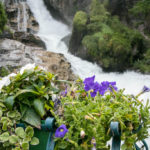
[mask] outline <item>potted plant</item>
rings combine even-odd
[[[116,122],[118,127],[117,131],[123,143],[121,146],[121,150],[133,150],[137,149],[137,145],[135,143],[144,139],[148,137],[148,129],[150,126],[150,116],[149,112],[150,106],[148,100],[145,106],[142,100],[139,100],[139,96],[144,93],[150,91],[150,89],[145,86],[141,92],[136,96],[124,94],[124,89],[117,89],[115,82],[109,82],[107,81],[99,83],[94,81],[95,76],[84,79],[84,83],[82,80],[79,80],[70,87],[67,88],[63,96],[60,97],[60,100],[55,110],[51,110],[52,114],[55,116],[57,125],[58,127],[55,133],[55,139],[56,143],[55,150],[103,150],[109,150],[111,146],[110,142],[111,134],[115,134],[117,133],[112,133],[113,129],[111,123],[115,122],[116,125]]]
[[[49,73],[38,67],[34,67],[29,65],[21,69],[20,73],[11,76],[10,78],[6,77],[4,80],[6,81],[5,85],[1,88],[0,93],[0,149],[9,150],[30,150],[35,149],[37,150],[43,148],[46,150],[47,145],[49,147],[47,150],[53,149],[54,145],[51,139],[52,137],[52,133],[54,121],[54,118],[46,118],[48,117],[52,117],[50,110],[53,110],[54,104],[53,100],[53,95],[57,94],[60,90],[56,88],[55,81],[55,77],[53,74]],[[33,146],[37,144],[39,146]],[[44,145],[41,144],[43,141]]]

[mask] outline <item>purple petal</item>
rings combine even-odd
[[[95,78],[95,74],[94,76],[87,78],[86,77],[83,83],[85,84],[94,83]]]
[[[69,130],[65,127],[67,126],[63,124],[58,128],[57,128],[55,133],[55,137],[59,138],[63,138],[68,131]]]
[[[93,91],[95,92],[92,92],[90,93],[91,97],[95,97],[97,94],[97,92]]]
[[[148,86],[144,86],[142,91],[143,93],[148,92],[150,91],[150,88],[146,87]]]
[[[94,85],[95,76],[91,76],[93,77],[86,78],[83,83],[84,83],[85,86],[84,87],[85,91],[88,91],[92,89]]]

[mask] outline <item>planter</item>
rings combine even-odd
[[[120,150],[121,142],[121,133],[119,129],[119,123],[117,122],[111,122],[110,127],[111,134],[112,138],[112,150]],[[149,150],[148,146],[145,140],[143,140],[141,141],[143,145],[141,146],[144,148],[146,149],[144,150]],[[135,146],[136,150],[141,150],[141,147],[140,149],[136,143],[135,142]],[[134,133],[139,131],[142,127],[142,124],[137,131],[134,131]]]
[[[47,118],[46,120],[41,122],[41,130],[37,129],[34,129],[34,136],[38,138],[40,142],[37,146],[34,146],[30,145],[30,150],[54,150],[55,143],[53,139],[54,127],[54,118]],[[24,124],[19,124],[16,126],[21,127],[25,127]]]

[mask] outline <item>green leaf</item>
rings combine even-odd
[[[1,109],[0,112],[0,117],[2,117],[3,113]]]
[[[6,98],[4,102],[6,106],[7,107],[8,107],[11,111],[15,102],[14,96],[10,96]]]
[[[7,124],[8,122],[7,121],[3,121],[2,131],[3,129],[3,131],[7,131]]]
[[[22,150],[29,150],[29,143],[25,142],[23,143],[22,144]]]
[[[30,108],[28,108],[26,112],[22,118],[22,120],[31,125],[32,125],[37,128],[41,128],[41,121],[40,116],[38,116],[36,112],[35,113],[34,109]]]
[[[32,127],[30,126],[28,126],[25,130],[26,136],[32,138],[34,134],[34,131]]]
[[[17,118],[15,117],[19,118],[18,117],[20,118],[20,113],[16,110],[14,111],[9,111],[7,114],[8,117],[11,118]]]
[[[39,93],[31,89],[23,89],[25,90],[20,90],[20,91],[16,93],[15,98],[16,98],[21,95],[23,94],[30,93],[36,95],[41,95]]]
[[[33,103],[33,105],[35,110],[38,114],[38,116],[39,114],[41,118],[44,116],[46,112],[45,113],[44,105],[43,101],[39,99],[35,99]]]
[[[8,142],[3,143],[3,147],[6,147],[10,146],[10,142],[6,141]],[[2,150],[3,150],[3,149],[2,148]]]
[[[19,147],[15,147],[17,148],[13,148],[12,150],[21,150],[21,148]]]
[[[30,144],[33,145],[38,145],[39,143],[39,139],[35,137],[33,137]]]
[[[0,141],[5,142],[9,140],[9,133],[7,132],[5,132],[1,134],[0,137]]]
[[[28,108],[29,107],[24,104],[20,104],[20,108],[21,114],[23,117],[24,115],[28,109]]]
[[[19,136],[21,138],[25,138],[26,136],[26,134],[23,128],[21,127],[17,127],[19,128],[16,128],[15,132],[17,136]]]
[[[4,107],[6,107],[1,101],[0,103],[0,107],[6,108]]]
[[[17,143],[19,139],[18,136],[14,135],[13,135],[9,137],[9,140],[10,144],[16,144]]]

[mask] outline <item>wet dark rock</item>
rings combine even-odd
[[[91,1],[92,0],[44,0],[45,3],[47,7],[50,12],[55,18],[60,19],[68,23],[68,24],[72,24],[72,20],[76,12],[80,10],[87,11],[89,11],[90,7],[89,8]]]
[[[45,49],[46,49],[45,43],[37,36],[29,33],[19,32],[15,32],[14,35],[13,39],[20,41],[25,44],[29,46],[34,46],[35,47],[36,46],[41,47]]]
[[[68,48],[69,46],[69,42],[71,38],[71,34],[70,34],[66,36],[62,39],[60,40],[63,41],[67,46]]]

